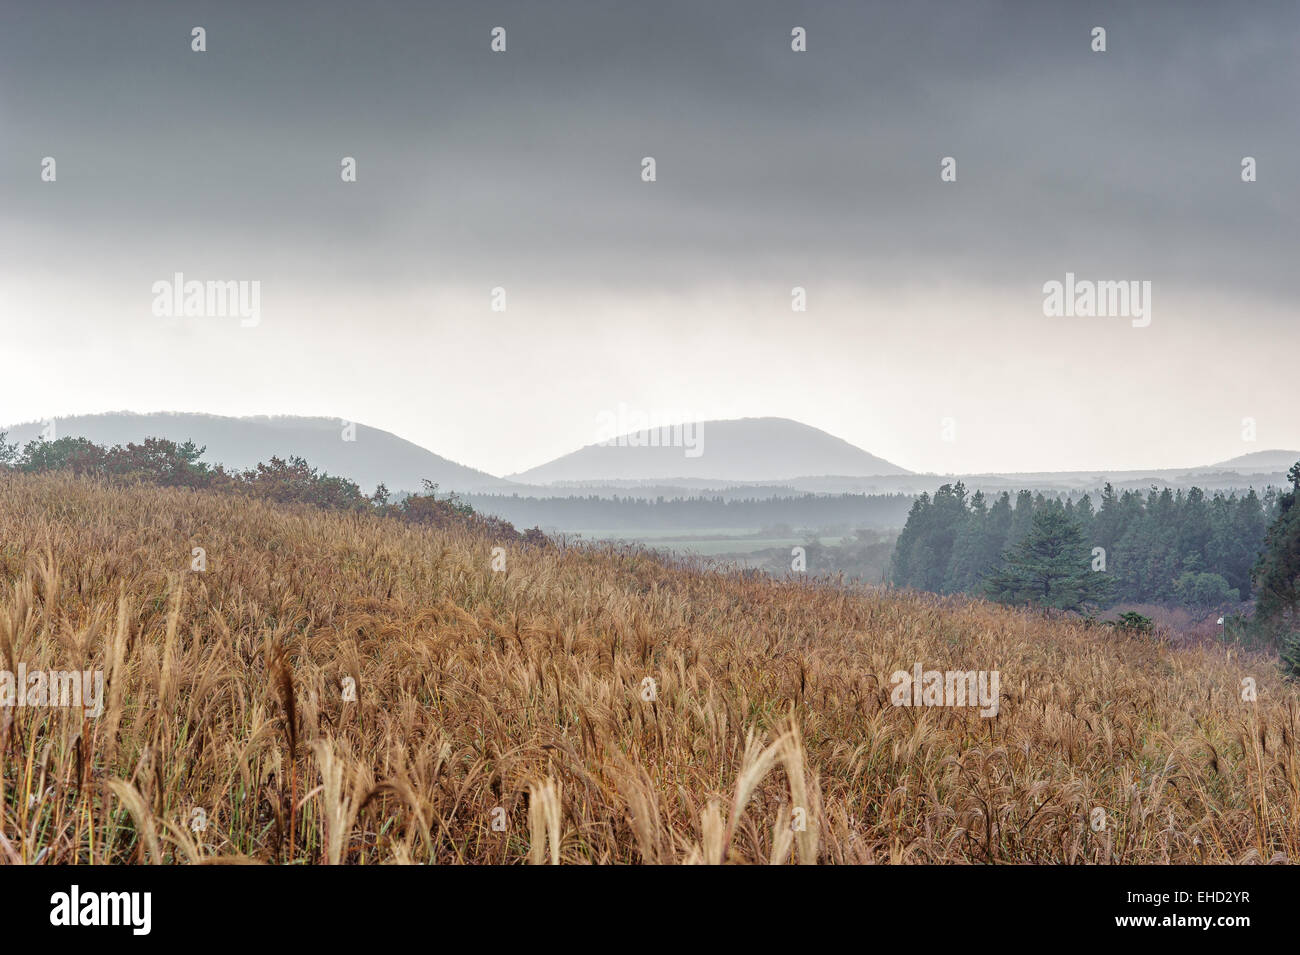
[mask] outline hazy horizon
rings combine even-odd
[[[365,429],[375,429],[412,444],[463,467],[482,471],[492,477],[522,484],[565,484],[568,480],[546,481],[525,481],[528,472],[540,470],[574,456],[580,451],[598,446],[594,443],[570,450],[554,458],[517,471],[495,472],[481,467],[476,461],[451,458],[435,447],[429,447],[410,437],[367,421],[351,422],[329,415],[268,415],[220,416],[209,413],[167,410],[140,412],[122,409],[79,415],[57,416],[72,419],[92,417],[130,416],[148,417],[195,415],[225,420],[272,421],[284,419],[334,422],[341,426],[351,423]],[[1114,474],[1166,470],[1182,470],[1214,466],[1240,457],[1285,452],[1300,456],[1300,449],[1276,448],[1260,448],[1256,451],[1209,460],[1146,468],[1085,467],[1070,469],[1055,469],[1037,468],[1014,471],[956,472],[927,471],[908,467],[907,462],[889,461],[885,463],[904,469],[905,475],[922,477],[931,474],[937,477],[954,476],[974,476],[996,474],[1007,476],[1064,473],[1110,473]],[[19,422],[0,422],[0,434],[7,432],[10,439],[35,440],[38,429],[51,419],[33,419]],[[609,478],[614,483],[625,480],[668,480],[664,475],[645,474],[637,477]],[[792,474],[791,477],[840,476],[840,471],[815,472]],[[781,479],[757,477],[747,478],[732,477],[739,483],[750,483]],[[701,450],[706,453],[709,428],[702,428],[699,434]],[[114,437],[113,441],[132,440],[148,436],[142,432],[136,437]],[[889,477],[889,472],[883,471],[860,476]],[[789,421],[795,420],[776,416],[764,416],[766,420]],[[671,476],[688,480],[693,479],[684,471]],[[237,466],[251,466],[253,459],[241,460]],[[178,432],[167,436],[179,441],[182,436]],[[197,436],[184,435],[202,444],[203,440]],[[280,453],[287,449],[272,449],[266,453]],[[826,432],[832,438],[843,440],[841,436]],[[710,474],[710,478],[723,479],[723,475]],[[601,478],[582,479],[599,483]],[[854,448],[871,454],[870,449],[859,449],[855,444]],[[719,424],[731,422],[701,422],[705,424]],[[211,453],[204,458],[216,462]],[[683,464],[690,460],[684,454]],[[702,464],[708,460],[701,454]],[[380,474],[377,480],[385,480]]]

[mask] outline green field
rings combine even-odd
[[[702,529],[695,534],[683,535],[679,531],[667,532],[651,529],[612,530],[604,529],[582,529],[567,533],[581,536],[588,540],[611,540],[640,543],[653,548],[707,557],[726,556],[743,556],[759,551],[774,548],[786,549],[808,543],[808,536],[776,537],[747,536],[758,533],[758,528],[750,531],[731,529]],[[821,543],[838,546],[843,537],[820,537]]]

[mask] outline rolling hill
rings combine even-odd
[[[1244,473],[1258,473],[1285,472],[1300,459],[1300,451],[1276,449],[1271,449],[1241,455],[1210,466],[1212,467],[1229,469]]]
[[[230,417],[191,413],[138,413],[119,412],[54,419],[55,437],[84,437],[99,444],[116,445],[156,436],[179,442],[189,440],[208,448],[203,460],[240,470],[277,456],[284,458],[297,454],[322,471],[352,479],[368,492],[381,482],[393,491],[419,491],[423,477],[435,482],[445,491],[505,490],[510,482],[441,457],[420,446],[382,430],[357,424],[354,441],[344,440],[344,423],[332,418],[284,416]],[[26,423],[7,428],[10,442],[24,443],[39,438],[44,423]]]
[[[912,473],[821,430],[787,418],[766,417],[698,422],[695,441],[689,431],[659,438],[658,447],[650,443],[656,432],[634,432],[604,443],[589,445],[557,459],[508,478],[522,483],[591,482],[626,480],[705,479],[728,481],[778,481],[813,475],[861,476],[902,475]]]

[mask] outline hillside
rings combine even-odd
[[[780,481],[805,476],[837,475],[850,476],[897,475],[911,473],[824,431],[787,418],[767,417],[697,422],[698,432],[680,431],[669,439],[655,436],[660,446],[651,446],[653,432],[635,432],[614,437],[608,442],[593,444],[508,478],[526,484],[687,478],[749,482]]]
[[[0,652],[28,669],[83,669],[105,675],[102,715],[33,706],[0,710],[0,748],[11,753],[0,779],[0,851],[9,862],[547,862],[1221,862],[1300,858],[1295,691],[1277,678],[1276,660],[1237,649],[1183,648],[976,602],[885,592],[863,594],[664,564],[637,550],[536,547],[463,528],[438,528],[186,489],[114,487],[66,476],[0,472]],[[924,668],[999,671],[996,718],[981,718],[973,708],[891,706],[890,674]],[[1258,681],[1258,702],[1241,702],[1245,677]],[[194,548],[204,548],[206,568],[192,571]]]
[[[274,456],[302,456],[323,471],[353,480],[368,492],[383,482],[392,491],[417,491],[424,477],[439,484],[443,490],[470,491],[508,488],[509,483],[489,474],[452,462],[386,431],[357,424],[353,441],[343,440],[344,423],[332,418],[283,416],[238,418],[192,413],[164,413],[142,414],[122,412],[55,419],[56,436],[84,437],[99,444],[116,445],[156,437],[181,442],[188,440],[208,448],[203,460],[232,469],[245,469]],[[23,443],[39,438],[43,423],[29,423],[0,428],[9,431],[9,440]]]
[[[1300,460],[1300,451],[1275,449],[1270,449],[1241,455],[1215,464],[1210,467],[1224,468],[1244,473],[1257,473],[1286,472]]]

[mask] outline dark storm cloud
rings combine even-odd
[[[76,254],[121,274],[165,275],[179,258],[215,267],[351,279],[480,283],[495,277],[633,287],[790,274],[868,283],[959,277],[1031,290],[1066,271],[1289,296],[1300,148],[1293,108],[1300,83],[1297,6],[1160,4],[374,3],[248,4],[8,4],[0,37],[0,243],[10,263]],[[47,154],[59,160],[58,191],[41,189],[37,163]],[[337,176],[342,155],[357,157],[361,181],[344,189]],[[939,158],[957,157],[958,183],[938,182]],[[791,26],[808,28],[809,53],[789,52]],[[489,53],[489,29],[507,27],[509,52]],[[1260,182],[1240,182],[1243,155],[1259,159]],[[1089,29],[1107,27],[1109,52],[1090,52]],[[641,156],[657,158],[659,182],[639,181]],[[190,52],[189,29],[207,28],[208,53]]]

